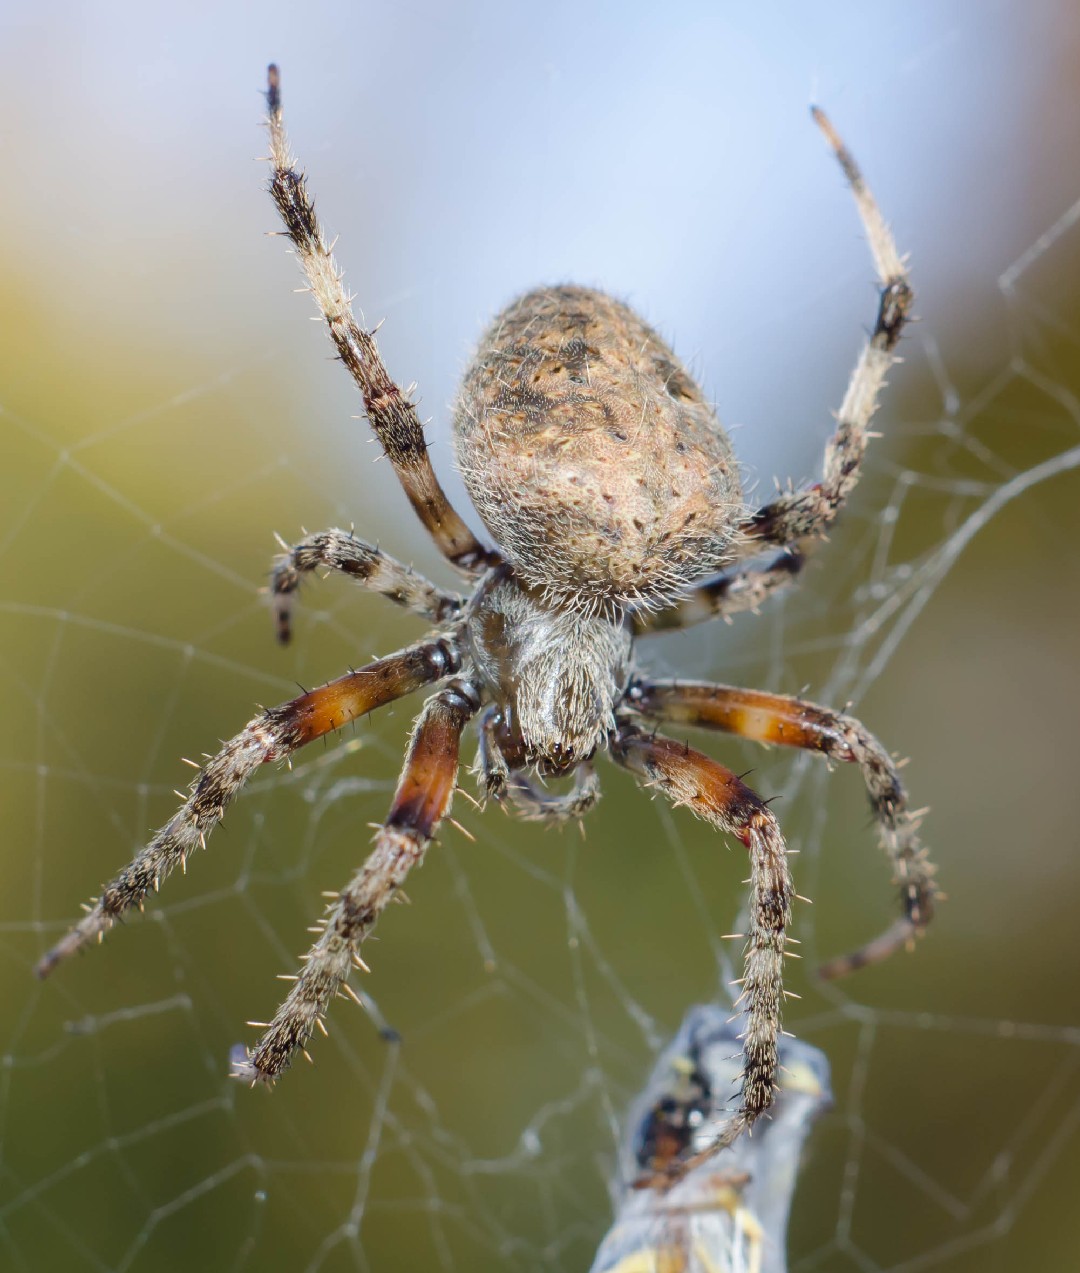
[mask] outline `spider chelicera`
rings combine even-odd
[[[302,578],[319,567],[340,572],[422,616],[438,629],[428,638],[257,716],[199,771],[189,798],[37,966],[40,976],[107,930],[201,846],[253,771],[407,693],[434,686],[416,721],[391,810],[364,865],[331,904],[322,929],[274,1020],[233,1069],[239,1078],[273,1081],[304,1046],[360,958],[360,945],[447,815],[456,783],[462,733],[475,718],[480,740],[477,768],[483,793],[532,819],[579,819],[600,795],[592,761],[599,752],[747,846],[752,871],[741,1009],[745,1013],[741,1102],[708,1152],[728,1144],[770,1106],[776,1085],[783,961],[794,893],[782,834],[770,807],[732,772],[701,752],[656,732],[656,722],[671,721],[815,751],[859,765],[901,896],[902,916],[883,936],[823,970],[835,976],[903,946],[930,921],[938,890],[896,767],[879,742],[851,717],[790,697],[714,684],[652,680],[634,664],[635,637],[757,607],[799,574],[807,547],[827,530],[858,478],[870,422],[913,300],[904,264],[854,161],[821,111],[813,113],[849,181],[882,286],[876,321],[855,368],[826,449],[822,481],[748,510],[730,443],[712,408],[665,342],[626,305],[597,291],[567,286],[540,288],[517,299],[494,320],[464,378],[454,426],[458,466],[495,548],[480,543],[449,503],[433,471],[415,406],[386,372],[371,333],[360,327],[284,134],[277,69],[270,67],[267,98],[272,171],[269,188],[335,347],[362,393],[367,418],[419,518],[447,559],[472,582],[467,596],[444,591],[351,534],[334,529],[305,538],[276,559],[271,589],[279,638],[289,640],[291,603]],[[544,779],[569,777],[566,790],[549,790]]]

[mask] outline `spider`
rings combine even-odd
[[[846,175],[867,235],[881,287],[877,318],[850,380],[817,484],[784,493],[754,512],[745,505],[732,447],[710,404],[664,341],[626,305],[600,292],[572,286],[543,287],[520,296],[493,321],[464,377],[454,425],[457,464],[495,548],[481,544],[450,504],[433,471],[414,403],[388,375],[371,332],[360,326],[284,133],[278,71],[269,67],[267,95],[272,197],[337,352],[362,393],[367,418],[417,515],[449,562],[470,580],[467,596],[442,590],[351,533],[333,529],[306,537],[276,558],[270,589],[278,637],[289,641],[293,601],[302,579],[319,568],[342,573],[434,624],[427,638],[255,717],[200,770],[183,805],[37,965],[40,977],[109,929],[200,848],[253,771],[414,690],[435,688],[417,716],[391,809],[362,868],[335,898],[288,994],[257,1042],[232,1067],[236,1077],[273,1082],[305,1046],[339,991],[354,996],[347,981],[364,941],[450,811],[464,729],[475,720],[480,738],[476,766],[482,793],[531,819],[578,820],[600,797],[593,761],[602,751],[650,787],[746,845],[752,873],[740,1009],[744,1014],[741,1102],[708,1152],[730,1143],[770,1107],[776,1087],[784,956],[794,894],[782,832],[769,806],[734,773],[701,752],[656,732],[658,722],[672,722],[810,750],[859,765],[901,896],[902,916],[882,937],[822,970],[830,976],[882,958],[920,933],[931,917],[938,891],[896,768],[886,750],[857,720],[799,699],[723,685],[651,680],[634,662],[636,637],[754,608],[798,575],[810,542],[823,536],[858,479],[870,422],[913,300],[905,266],[855,162],[822,112],[813,114]]]

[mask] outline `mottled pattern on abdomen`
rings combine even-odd
[[[490,326],[464,379],[455,422],[457,461],[479,514],[508,561],[527,581],[563,603],[594,611],[664,604],[705,571],[719,569],[730,549],[734,524],[744,512],[741,485],[730,443],[713,410],[665,342],[626,305],[595,290],[566,286],[531,291],[506,308]]]

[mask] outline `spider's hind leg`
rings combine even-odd
[[[669,608],[635,618],[637,633],[681,627],[716,617],[728,617],[740,611],[757,608],[770,594],[795,580],[809,551],[825,536],[858,481],[874,415],[890,369],[897,360],[896,347],[910,317],[914,298],[905,262],[899,254],[891,232],[856,163],[822,111],[812,112],[847,178],[869,244],[881,291],[875,324],[851,374],[832,435],[826,445],[821,480],[811,486],[783,492],[743,520],[726,549],[726,559],[704,567],[714,574]],[[740,564],[777,547],[785,550],[768,562],[744,566]]]
[[[445,557],[461,569],[474,574],[500,559],[477,540],[449,501],[436,476],[429,457],[423,428],[411,396],[392,380],[380,356],[373,333],[357,322],[338,266],[319,220],[303,173],[298,170],[284,131],[278,67],[269,66],[267,98],[272,172],[268,188],[338,354],[360,391],[369,423],[417,515]]]
[[[799,577],[805,564],[805,555],[801,549],[791,546],[764,563],[736,566],[700,583],[669,607],[655,611],[642,611],[634,616],[635,636],[684,628],[719,617],[729,621],[734,614],[749,610],[756,611],[776,592],[794,583]]]
[[[445,623],[459,616],[463,603],[459,596],[443,591],[408,567],[383,553],[379,548],[354,537],[352,533],[338,529],[330,529],[305,537],[275,558],[271,580],[271,595],[277,635],[280,642],[287,643],[291,637],[291,618],[295,596],[304,576],[320,568],[337,571],[436,624]]]
[[[896,347],[911,315],[914,296],[905,265],[888,226],[855,161],[824,113],[815,107],[813,114],[847,179],[868,241],[881,289],[877,315],[869,339],[861,351],[837,415],[836,429],[826,445],[822,479],[810,488],[785,494],[759,509],[739,528],[744,538],[744,554],[754,552],[769,544],[786,545],[824,536],[858,480],[869,436],[869,424],[877,408],[888,372],[896,360]]]

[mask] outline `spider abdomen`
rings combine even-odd
[[[744,510],[739,474],[729,441],[712,408],[666,343],[626,305],[596,290],[566,286],[529,291],[495,318],[464,378],[455,424],[457,461],[480,516],[510,564],[530,584],[565,605],[591,611],[656,606],[669,600],[695,579],[720,566],[730,546],[735,523]]]

